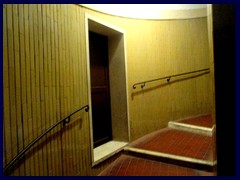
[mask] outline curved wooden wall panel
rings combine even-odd
[[[85,48],[85,42],[83,22],[84,16],[82,9],[74,5],[8,5],[3,5],[4,17],[4,165],[10,161],[18,152],[46,129],[65,116],[76,109],[87,103]],[[89,142],[89,127],[87,113],[81,112],[74,117],[76,120],[64,127],[57,128],[39,142],[25,155],[18,168],[14,170],[13,175],[75,175],[81,172],[83,175],[90,174],[90,170],[86,171],[86,167],[90,168],[90,163]]]

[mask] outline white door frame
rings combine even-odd
[[[93,21],[100,25],[100,26],[96,28],[98,32],[99,31],[100,31],[99,34],[107,35],[107,37],[109,32],[110,34],[113,32],[121,33],[123,37],[124,54],[126,83],[126,99],[127,115],[128,143],[130,140],[130,131],[129,112],[129,107],[128,98],[129,100],[128,85],[127,67],[126,56],[126,46],[125,31],[122,29],[106,22],[99,19],[89,14],[85,13],[85,30],[86,44],[87,64],[87,79],[88,91],[89,111],[89,119],[90,129],[91,149],[92,165],[94,165],[94,154],[93,135],[92,115],[91,90],[91,84],[90,65],[89,38],[89,21]]]

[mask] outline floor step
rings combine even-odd
[[[216,176],[216,172],[209,172],[191,168],[170,164],[164,162],[160,162],[148,159],[123,154],[117,159],[112,163],[104,170],[98,175],[101,176]]]
[[[215,126],[214,124],[211,128],[199,126],[187,124],[179,122],[170,121],[168,124],[168,127],[171,128],[172,128],[184,131],[200,134],[208,136],[213,136],[213,135],[215,132]]]
[[[170,121],[168,124],[168,127],[171,128],[195,133],[209,136],[213,136],[213,135],[215,132],[215,126],[212,121],[212,118],[210,114],[205,114],[207,115],[201,115],[193,117],[183,119],[174,121]]]
[[[187,157],[176,155],[165,153],[153,151],[130,147],[125,147],[123,153],[129,155],[142,158],[170,164],[187,167],[190,168],[202,170],[211,172],[215,171],[216,167],[216,160],[215,162],[211,161],[198,159],[194,158]]]
[[[176,122],[192,125],[203,127],[210,128],[212,128],[213,124],[214,125],[211,114],[207,114],[203,115],[200,115],[192,117],[185,118],[180,120],[174,121]]]
[[[195,133],[178,130],[170,128],[165,128],[165,129],[154,132],[135,141],[131,143],[126,147],[125,146],[124,151],[134,155],[140,155],[146,157],[155,158],[165,162],[180,163],[184,165],[188,165],[191,167],[196,167],[201,169],[203,168],[210,169],[214,169],[216,165],[216,160],[213,156],[213,138],[209,136],[197,134]]]

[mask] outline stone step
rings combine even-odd
[[[194,133],[210,136],[213,136],[214,132],[215,134],[215,130],[216,126],[214,124],[211,128],[199,126],[183,123],[179,122],[171,121],[168,123],[168,127],[171,128],[180,130]]]

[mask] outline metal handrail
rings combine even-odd
[[[70,114],[53,125],[44,132],[34,140],[28,145],[18,154],[5,166],[3,170],[3,174],[5,174],[16,162],[17,161],[22,157],[27,150],[28,150],[37,142],[48,133],[57,126],[62,123],[64,124],[62,125],[64,125],[70,122],[70,117],[74,114],[78,112],[83,109],[85,109],[85,112],[88,112],[89,111],[89,107],[90,106],[86,105],[82,107]]]
[[[208,68],[204,69],[202,69],[194,71],[192,71],[184,73],[177,74],[163,77],[151,80],[141,82],[137,83],[136,82],[133,86],[133,90],[134,88],[135,90],[137,85],[141,85],[141,89],[142,88],[144,87],[146,83],[152,82],[160,80],[167,79],[167,82],[169,82],[172,77],[175,77],[185,75],[199,72],[206,71],[210,72],[210,69]]]

